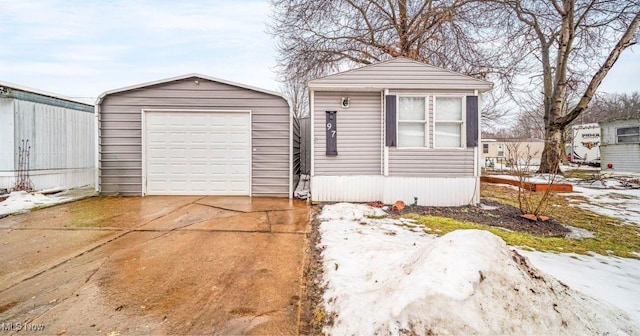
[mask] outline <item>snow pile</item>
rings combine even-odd
[[[3,201],[0,201],[0,217],[10,214],[15,213],[25,212],[33,208],[38,206],[59,204],[89,197],[95,194],[95,191],[93,187],[86,187],[84,188],[71,189],[52,195],[44,195],[41,193],[31,193],[24,191],[15,191],[9,194],[9,197]]]
[[[636,259],[613,257],[608,257],[596,254],[590,256],[573,254],[564,254],[546,253],[535,251],[518,251],[528,258],[533,265],[546,273],[551,275],[576,290],[609,303],[629,313],[636,323],[640,325],[640,302],[637,295],[640,291],[640,260]]]
[[[472,230],[456,231],[438,238],[420,231],[413,232],[405,227],[411,223],[388,219],[373,219],[365,216],[378,216],[378,210],[366,206],[343,203],[324,207],[319,219],[324,220],[321,226],[325,279],[327,287],[324,296],[327,313],[336,313],[333,325],[326,330],[331,334],[397,334],[401,333],[434,334],[634,334],[640,331],[623,313],[580,294],[530,267],[524,258],[509,249],[501,239],[486,231]]]
[[[40,205],[45,205],[49,204],[54,203],[53,199],[39,193],[29,193],[25,191],[16,191],[10,193],[8,198],[0,203],[0,215],[8,214],[23,210],[27,210]]]

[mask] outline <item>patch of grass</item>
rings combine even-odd
[[[378,216],[372,215],[367,215],[366,218],[371,219],[382,219],[387,218],[387,215],[382,215]]]
[[[586,202],[585,198],[564,196],[560,194],[553,194],[550,200],[549,215],[560,222],[566,224],[594,232],[597,237],[579,240],[554,237],[540,237],[525,233],[514,232],[475,223],[462,222],[447,218],[429,216],[409,215],[408,217],[440,234],[445,234],[452,231],[462,229],[478,229],[490,231],[503,239],[510,245],[534,249],[539,251],[572,252],[582,254],[593,252],[604,255],[612,255],[630,258],[639,258],[633,253],[640,251],[640,227],[622,223],[619,219],[601,215],[585,209],[570,204],[570,200],[577,200],[581,202]],[[517,191],[511,188],[487,184],[482,184],[481,194],[483,198],[494,200],[501,203],[517,206]]]

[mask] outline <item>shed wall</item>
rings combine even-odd
[[[15,133],[14,137],[16,154],[18,146],[22,146],[22,142],[28,140],[30,148],[30,170],[94,168],[94,114],[92,113],[25,101],[15,100]],[[17,158],[13,168],[18,169]]]
[[[612,172],[635,173],[640,173],[640,143],[617,143],[617,136],[616,129],[622,127],[631,127],[640,125],[640,120],[631,120],[625,120],[613,121],[600,124],[601,128],[601,141],[600,150],[602,166],[601,167],[602,171]],[[613,164],[613,169],[609,169],[606,165],[609,163]]]
[[[314,93],[314,138],[312,142],[314,149],[314,176],[349,175],[381,175],[382,127],[381,92],[332,92],[320,91]],[[326,156],[326,111],[337,111],[337,156]],[[347,109],[341,107],[341,97],[350,97],[350,105]]]
[[[0,98],[0,172],[8,172],[14,170],[14,124],[13,99],[9,98]]]
[[[289,197],[290,134],[289,106],[283,98],[259,92],[194,77],[112,94],[105,97],[99,107],[100,169],[100,179],[101,193],[106,194],[140,195],[142,191],[142,164],[141,109],[210,110],[252,110],[252,195],[257,196],[274,196]]]

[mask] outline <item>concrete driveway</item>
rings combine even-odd
[[[272,198],[224,197],[190,197],[149,196],[145,197],[97,197],[16,216],[0,219],[0,327],[17,326],[19,322],[29,334],[37,333],[34,328],[44,327],[44,334],[298,334],[302,274],[309,227],[310,208],[303,202]]]

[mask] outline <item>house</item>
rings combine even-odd
[[[68,97],[40,90],[0,81],[0,189],[11,190],[19,184],[23,187],[17,189],[51,190],[66,189],[95,184],[94,151],[94,127],[95,121],[93,105]]]
[[[453,206],[479,202],[480,153],[478,144],[480,143],[478,102],[480,94],[492,88],[492,83],[405,58],[397,58],[309,81],[311,121],[311,201],[316,202],[348,201],[357,202],[379,200],[388,204],[400,200],[408,204]]]
[[[292,193],[292,175],[291,114],[287,101],[278,93],[197,74],[180,76],[108,91],[99,96],[96,103],[98,118],[98,191],[105,195],[225,195],[290,197]]]
[[[482,161],[485,168],[489,168],[496,167],[496,164],[503,163],[517,159],[519,162],[524,163],[525,160],[529,160],[529,164],[536,165],[540,164],[541,155],[544,148],[544,140],[538,139],[516,138],[482,138]]]
[[[600,146],[601,168],[601,172],[632,173],[640,173],[640,113],[638,113],[627,117],[611,119],[599,123],[601,131],[601,142]]]

